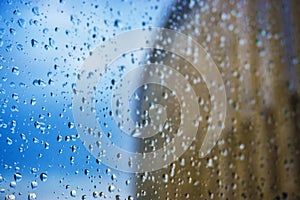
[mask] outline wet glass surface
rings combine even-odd
[[[300,48],[300,7],[296,1],[108,1],[8,1],[0,1],[0,199],[9,199],[165,199],[300,199],[300,138],[299,134]],[[132,49],[140,39],[145,40],[144,47]],[[111,56],[124,48],[129,50],[118,55],[108,62]],[[91,114],[102,129],[98,128],[90,118]],[[208,139],[204,136],[208,132],[215,136]],[[154,27],[169,29],[177,32],[163,31]],[[103,56],[101,61],[93,61],[96,56]],[[137,34],[136,29],[142,30],[146,35]],[[120,147],[120,151],[113,151],[112,146]],[[127,32],[120,40],[114,39]],[[107,52],[108,45],[115,47]],[[223,102],[222,90],[226,96]],[[158,154],[160,149],[164,155]]]

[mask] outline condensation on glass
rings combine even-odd
[[[300,138],[299,134],[300,48],[300,5],[295,1],[220,1],[98,1],[12,1],[0,1],[0,180],[0,199],[11,199],[152,199],[300,199]],[[205,131],[211,128],[211,113],[215,106],[205,78],[197,72],[192,64],[176,53],[161,49],[149,49],[143,48],[125,52],[114,59],[101,75],[96,70],[80,74],[80,68],[97,48],[117,35],[127,31],[151,27],[163,27],[184,34],[200,44],[214,62],[224,83],[226,94],[226,122],[218,125],[224,129],[217,143],[205,157],[200,153]],[[190,107],[181,103],[185,99],[162,83],[166,77],[173,77],[174,69],[182,75],[175,76],[174,87],[190,94],[196,93],[200,115],[189,125],[197,127],[197,135],[191,145],[179,144],[186,150],[177,160],[157,170],[140,173],[128,173],[103,163],[103,157],[110,159],[122,159],[123,153],[113,156],[112,152],[103,150],[96,157],[92,152],[103,146],[98,137],[107,137],[112,143],[129,151],[148,153],[163,148],[172,141],[180,129],[180,124],[188,114],[181,109]],[[74,94],[79,91],[77,83],[83,75],[88,79],[97,76],[101,77],[95,87],[88,88],[96,94],[91,99],[81,98],[81,104],[93,103],[89,111],[95,114],[103,131],[95,132],[93,127],[84,127],[74,120],[72,105]],[[114,94],[115,88],[123,88],[142,80],[148,83],[136,88],[128,98],[127,107]],[[156,42],[170,44],[170,48],[184,45],[175,37],[167,37],[163,39],[158,38]],[[159,133],[155,135],[150,131],[145,139],[139,130],[150,126]],[[93,144],[87,145],[82,134],[88,134],[95,137]],[[196,60],[201,59],[196,48],[188,53]],[[138,66],[151,66],[143,71],[133,71]],[[134,122],[135,132],[128,126],[129,117]],[[133,73],[121,84],[122,76],[128,72]],[[120,135],[118,129],[130,131],[126,136]],[[162,81],[159,85],[151,81],[153,77]],[[87,131],[80,135],[77,128],[82,128]],[[124,107],[129,108],[124,115],[120,110]],[[180,78],[189,84],[183,84],[175,79]],[[171,66],[172,70],[167,70],[165,66]],[[117,98],[113,102],[109,97]],[[84,111],[84,106],[77,109]],[[113,117],[119,117],[115,122]],[[152,123],[159,124],[152,127]]]

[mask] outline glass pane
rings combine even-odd
[[[300,7],[296,1],[172,1],[132,1],[128,0],[112,1],[8,1],[0,1],[0,195],[2,199],[173,199],[300,199],[300,179],[299,94],[300,88],[299,75]]]

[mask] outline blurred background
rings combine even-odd
[[[43,1],[8,1],[0,1],[0,79],[0,198],[5,199],[144,199],[280,199],[300,199],[300,138],[299,134],[300,122],[299,92],[300,58],[300,4],[296,1],[184,1],[93,1],[71,1],[65,0]],[[197,41],[210,55],[216,63],[224,81],[227,97],[227,114],[226,123],[220,139],[209,155],[204,158],[198,156],[201,143],[201,134],[206,125],[199,129],[198,138],[178,161],[161,170],[139,174],[124,173],[107,167],[85,149],[76,130],[72,113],[72,96],[78,70],[91,51],[109,38],[124,31],[153,26],[169,28],[185,34]],[[153,57],[148,58],[171,63],[166,56],[157,57],[157,52],[153,51]],[[147,92],[162,93],[162,88],[155,89],[151,87]],[[209,99],[208,95],[203,94],[203,99]],[[181,72],[187,72],[191,69],[187,68]],[[185,64],[178,61],[177,65]]]
[[[149,175],[158,178],[168,176],[167,182],[162,182],[159,192],[155,194],[157,187],[156,183],[149,181],[145,183],[152,186],[153,199],[296,199],[300,199],[299,160],[299,124],[299,72],[299,41],[300,37],[299,26],[299,3],[295,1],[204,1],[196,3],[188,2],[179,2],[175,3],[164,26],[182,32],[196,39],[210,54],[219,68],[226,86],[228,106],[228,112],[226,126],[219,143],[205,159],[197,159],[197,151],[193,150],[201,145],[197,141],[179,161],[172,164],[170,168],[166,169],[161,177],[160,172]]]

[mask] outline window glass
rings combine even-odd
[[[0,3],[0,199],[11,199],[163,199],[300,199],[300,168],[299,103],[300,7],[296,1],[185,1],[161,0],[133,1],[129,0],[111,1],[17,1],[5,0]]]

